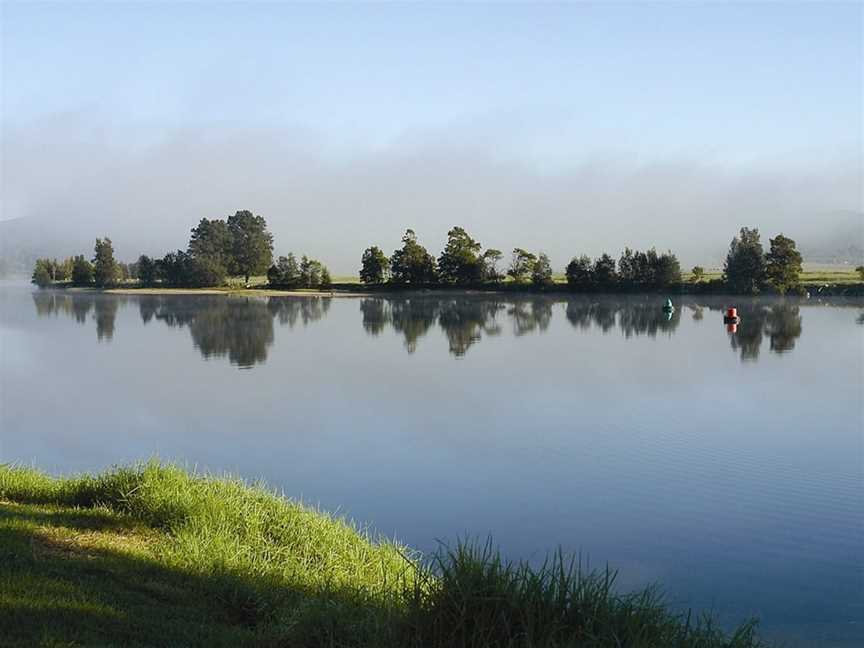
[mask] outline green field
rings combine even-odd
[[[725,636],[707,619],[671,613],[653,589],[623,595],[615,592],[612,572],[588,573],[560,554],[538,568],[504,562],[490,543],[462,544],[425,559],[390,541],[375,541],[345,522],[236,480],[194,476],[178,468],[153,464],[115,470],[98,476],[54,479],[32,470],[0,465],[0,644],[6,646],[218,646],[521,647],[563,646],[651,648],[749,648],[762,645],[750,623]]]
[[[839,266],[821,266],[806,267],[800,275],[800,283],[805,284],[820,284],[844,285],[861,283],[863,281],[860,275],[851,267]],[[721,279],[723,274],[719,268],[705,271],[702,281]],[[694,278],[690,272],[684,272],[683,280],[692,282]]]

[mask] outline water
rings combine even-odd
[[[735,300],[743,320],[734,334],[722,323],[723,298],[681,298],[671,318],[661,311],[662,298],[519,298],[487,296],[435,298],[230,298],[222,296],[120,296],[43,292],[8,284],[0,287],[2,378],[0,462],[25,462],[56,473],[99,469],[156,455],[203,468],[265,479],[287,494],[340,513],[425,551],[462,536],[493,537],[508,555],[536,560],[557,546],[619,569],[623,588],[659,581],[675,605],[714,610],[726,624],[758,614],[765,636],[783,639],[790,646],[864,646],[864,498],[862,494],[862,392],[864,377],[864,301]]]

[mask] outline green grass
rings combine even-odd
[[[800,274],[799,279],[802,284],[825,283],[836,285],[857,284],[862,282],[860,275],[851,268],[839,268],[836,266],[827,266],[823,268],[815,267],[817,268],[806,269]],[[701,281],[717,280],[721,279],[723,275],[722,270],[711,270],[704,273]],[[684,281],[690,282],[694,281],[693,274],[684,271],[683,276]]]
[[[463,646],[563,646],[651,648],[749,648],[761,645],[751,623],[726,636],[706,618],[695,619],[670,612],[653,588],[624,595],[615,592],[613,572],[586,572],[579,563],[558,554],[539,567],[504,561],[491,544],[463,543],[423,560],[403,547],[388,541],[376,541],[347,523],[237,480],[196,476],[176,467],[152,463],[91,476],[55,479],[30,469],[0,466],[0,645],[199,646]]]

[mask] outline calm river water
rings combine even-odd
[[[622,588],[659,581],[675,605],[713,611],[726,623],[758,614],[764,634],[795,646],[864,646],[864,495],[862,491],[862,394],[864,390],[864,301],[734,300],[744,321],[732,334],[721,321],[725,298],[681,298],[671,319],[660,310],[662,298],[583,297],[235,298],[220,296],[120,296],[42,291],[8,283],[0,286],[0,407],[0,462],[23,462],[54,472],[92,471],[153,456],[264,480],[292,496],[341,514],[424,551],[465,536],[492,537],[509,556],[537,560],[557,546],[619,569]]]

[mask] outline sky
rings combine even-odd
[[[196,221],[249,209],[266,217],[276,238],[276,254],[307,253],[327,263],[337,273],[355,272],[363,249],[374,243],[390,252],[408,226],[437,255],[452,225],[463,225],[486,247],[545,250],[561,268],[573,254],[619,253],[624,246],[671,248],[686,262],[718,263],[739,226],[758,226],[766,237],[782,232],[805,239],[862,237],[864,133],[864,9],[860,3],[584,3],[552,4],[24,3],[0,2],[0,220],[25,219],[29,226],[72,247],[108,234],[121,257],[183,248]]]

